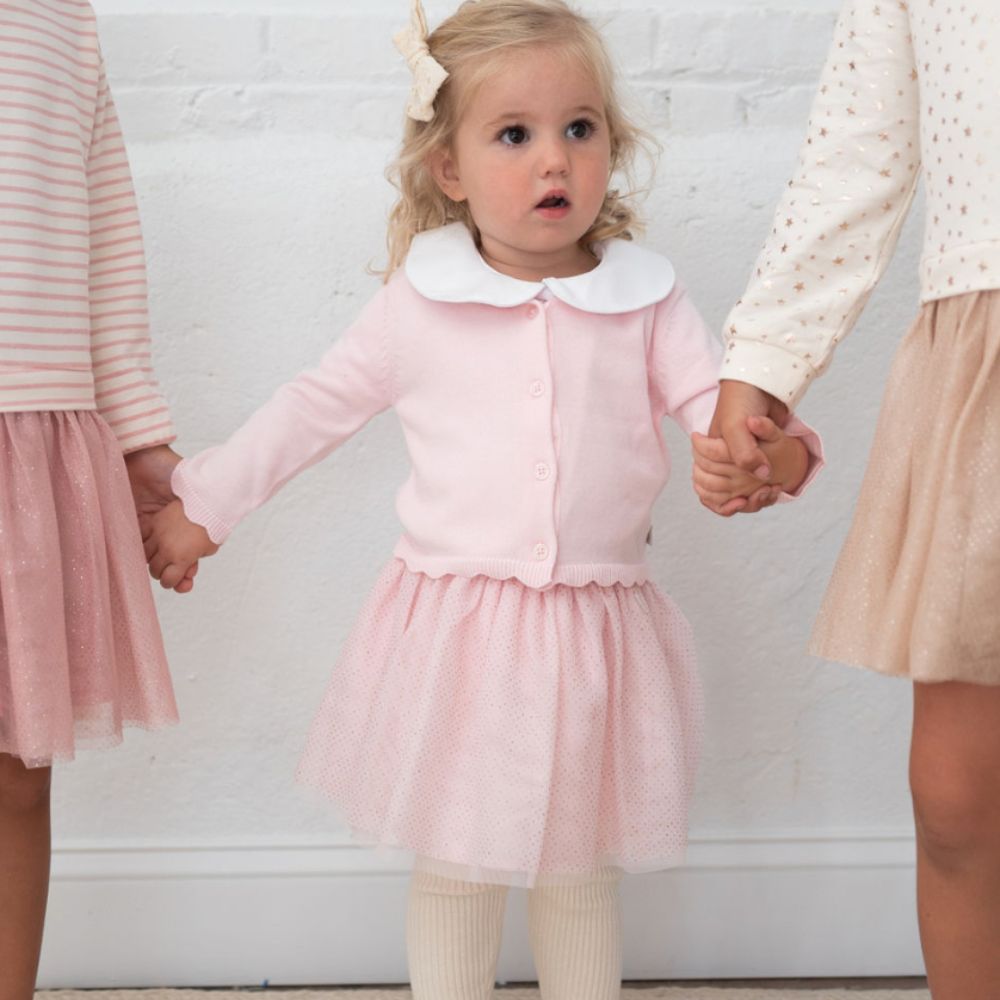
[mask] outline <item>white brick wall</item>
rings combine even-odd
[[[129,140],[150,257],[158,369],[175,409],[184,451],[218,441],[284,378],[316,358],[376,286],[364,265],[382,252],[384,213],[392,195],[381,174],[396,144],[407,80],[389,40],[409,6],[402,0],[97,0],[107,61]],[[891,351],[915,310],[916,233],[911,229],[889,277],[829,375],[813,389],[802,412],[825,433],[830,465],[805,501],[757,518],[723,522],[700,510],[690,493],[686,444],[673,432],[676,476],[657,508],[654,573],[690,616],[699,637],[709,704],[708,746],[694,815],[698,844],[729,843],[736,868],[745,844],[793,839],[836,847],[848,830],[875,841],[907,833],[911,821],[904,777],[909,693],[906,685],[810,661],[802,653],[810,622],[849,520]],[[57,843],[111,850],[120,846],[325,843],[337,833],[332,816],[289,784],[302,737],[358,604],[395,540],[392,495],[405,474],[403,445],[393,419],[387,416],[284,492],[242,528],[217,559],[205,564],[194,596],[160,600],[184,721],[175,733],[132,736],[121,751],[87,756],[61,774],[57,797]],[[647,207],[650,244],[671,256],[709,321],[718,328],[745,280],[795,156],[838,0],[590,0],[582,6],[604,24],[631,93],[665,149]],[[915,957],[905,865],[898,880],[877,890],[885,927],[905,928],[903,943],[830,937],[828,947],[775,948],[772,964],[727,963],[712,942],[727,936],[736,954],[770,954],[753,935],[772,925],[757,911],[767,875],[747,900],[749,920],[732,900],[733,928],[675,917],[683,942],[665,951],[639,935],[630,959],[635,974],[912,970]],[[87,962],[57,918],[73,880],[56,883],[46,975],[69,986]],[[212,966],[210,949],[184,973],[155,967],[160,981],[205,968],[232,980],[234,965]],[[841,911],[803,885],[801,906],[834,915]],[[762,870],[789,880],[778,851]],[[876,862],[845,847],[846,867]],[[432,22],[451,8],[436,0],[428,5]],[[386,979],[400,967],[398,950],[386,964]],[[684,905],[698,906],[698,891],[688,890]]]

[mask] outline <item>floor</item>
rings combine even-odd
[[[828,980],[790,981],[763,982],[730,982],[721,984],[689,983],[668,985],[634,984],[623,989],[622,1000],[930,1000],[930,995],[921,980]],[[212,990],[73,991],[69,990],[36,993],[36,1000],[261,1000],[264,995],[271,1000],[410,1000],[409,989],[393,988],[312,989],[292,990],[275,989],[244,991]],[[498,988],[496,1000],[540,1000],[537,989],[524,987]]]

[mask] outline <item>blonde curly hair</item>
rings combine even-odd
[[[609,188],[596,220],[579,242],[587,250],[596,242],[615,237],[630,239],[643,227],[633,204],[635,195],[634,170],[638,154],[646,153],[652,161],[657,143],[631,120],[618,97],[612,64],[596,27],[561,0],[467,0],[445,21],[427,38],[430,53],[449,74],[434,100],[434,118],[428,123],[407,118],[401,150],[386,175],[400,193],[390,213],[387,237],[388,265],[383,274],[386,280],[401,266],[416,234],[461,220],[479,243],[479,234],[466,203],[452,201],[439,189],[428,165],[433,152],[451,147],[464,111],[479,88],[496,69],[499,62],[513,50],[542,46],[552,47],[580,60],[593,74],[603,98],[611,149],[611,174],[623,175],[630,189],[624,193]]]

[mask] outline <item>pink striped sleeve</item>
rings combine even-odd
[[[152,370],[145,259],[138,210],[121,128],[102,62],[100,70],[98,99],[87,165],[87,181],[90,209],[90,265],[89,270],[91,349],[97,406],[127,452],[174,440],[175,435],[167,403]]]

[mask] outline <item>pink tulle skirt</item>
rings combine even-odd
[[[107,746],[119,743],[126,724],[150,728],[176,722],[176,709],[120,444],[96,412],[0,412],[0,752],[15,755],[31,768],[73,757],[80,746]]]
[[[345,648],[311,732],[298,777],[337,803],[349,825],[365,840],[411,850],[446,874],[481,881],[527,885],[548,879],[583,875],[604,864],[637,871],[668,867],[681,861],[686,841],[687,817],[701,742],[702,701],[690,628],[678,608],[653,585],[529,588],[516,581],[448,576],[437,579],[409,571],[396,559],[382,573]]]

